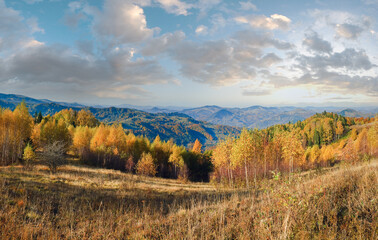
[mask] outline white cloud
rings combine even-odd
[[[262,33],[264,34],[257,33],[253,31],[240,31],[235,34],[234,38],[243,45],[245,46],[257,48],[274,47],[281,50],[287,50],[293,48],[293,45],[287,42],[281,41],[279,40],[274,38],[272,33]]]
[[[109,42],[113,44],[132,43],[137,43],[145,40],[153,36],[154,30],[147,27],[147,22],[142,8],[137,5],[121,0],[106,0],[102,12],[98,11],[92,12],[94,15],[94,23],[93,28],[97,36],[103,41]]]
[[[73,12],[74,12],[81,9],[83,7],[83,3],[79,1],[73,1],[75,2],[70,2],[68,5],[70,11]]]
[[[46,85],[52,88],[58,88],[63,84],[68,89],[72,89],[76,88],[83,95],[89,96],[100,92],[104,94],[116,91],[120,94],[125,90],[140,86],[151,84],[164,84],[174,80],[172,76],[166,73],[159,63],[155,60],[133,59],[134,50],[125,48],[115,48],[107,53],[103,58],[89,58],[75,54],[71,49],[64,46],[55,45],[53,46],[45,46],[42,45],[31,48],[27,48],[19,52],[0,62],[5,63],[2,67],[0,78],[0,84],[6,84],[10,78],[18,78],[17,85],[21,88],[28,88],[34,85]],[[8,84],[10,88],[13,84]]]
[[[195,8],[199,9],[200,12],[198,17],[201,18],[205,17],[207,15],[208,11],[215,7],[216,6],[221,3],[222,0],[197,0],[199,1],[195,4],[194,5]]]
[[[269,17],[267,17],[264,15],[258,15],[240,16],[235,18],[236,21],[242,23],[247,23],[253,27],[255,28],[259,28],[273,30],[277,29],[284,30],[288,30],[290,26],[291,20],[287,17],[282,15],[276,14],[274,14]]]
[[[378,1],[376,0],[363,0],[361,1],[367,5],[378,5]]]
[[[202,25],[201,25],[197,27],[195,31],[196,34],[199,35],[206,35],[208,30],[208,28],[206,26]]]
[[[301,78],[297,79],[296,84],[301,84],[310,85],[321,86],[323,91],[331,92],[336,93],[360,94],[361,93],[369,95],[369,96],[378,97],[378,77],[363,76],[357,75],[353,76],[341,73],[328,71],[323,69],[313,73],[309,73],[302,76]]]
[[[340,37],[346,38],[349,39],[357,39],[358,36],[362,33],[363,29],[363,28],[356,25],[345,23],[341,24],[337,24],[335,28],[336,34]]]
[[[20,12],[6,6],[4,1],[0,0],[0,52],[8,52],[17,51],[25,47],[29,47],[35,45],[37,41],[32,37],[32,33],[39,32],[44,32],[44,30],[38,27],[37,19],[33,17],[26,20],[22,17]]]
[[[147,42],[146,46],[141,50],[141,53],[145,56],[152,56],[157,55],[161,53],[163,53],[174,47],[180,42],[185,39],[185,33],[181,31],[177,31],[173,33],[167,33],[159,37],[151,39],[151,40]]]
[[[324,10],[314,9],[316,10],[309,11],[309,15],[315,18],[314,26],[321,30],[329,26],[333,28],[335,32],[336,38],[343,38],[353,40],[357,39],[363,32],[371,30],[372,22],[371,18],[366,16],[355,15],[348,12],[342,11]]]
[[[260,34],[249,31],[244,31],[236,34],[229,40],[209,41],[201,43],[191,42],[187,41],[180,44],[170,52],[171,56],[181,65],[180,71],[182,75],[195,81],[217,86],[226,86],[236,84],[243,80],[255,80],[257,69],[267,68],[283,60],[274,53],[264,53],[265,48],[273,47],[281,49],[289,49],[291,45],[274,39],[270,34]]]
[[[188,10],[192,8],[194,6],[191,4],[189,4],[185,2],[183,2],[179,0],[154,0],[156,1],[161,5],[163,9],[170,13],[177,15],[188,15]]]
[[[27,42],[25,42],[23,47],[26,48],[35,47],[39,47],[45,45],[43,42],[39,42],[39,41],[32,39],[34,40],[31,40]]]
[[[29,27],[31,31],[31,33],[34,33],[39,32],[43,33],[45,32],[44,29],[43,29],[38,26],[38,22],[37,18],[33,17],[30,18],[26,20],[27,24]]]
[[[322,55],[308,56],[302,55],[297,59],[302,69],[307,69],[307,71],[312,71],[320,69],[328,69],[332,68],[339,69],[344,69],[350,71],[369,70],[375,66],[372,64],[368,56],[364,50],[357,50],[352,48],[348,48],[340,52],[336,52],[332,54],[328,55]]]
[[[249,1],[244,1],[246,2],[239,2],[240,6],[241,4],[241,9],[246,11],[251,10],[256,11],[258,10],[256,6],[256,5]]]
[[[175,60],[181,64],[181,68],[180,70],[183,75],[195,81],[205,83],[212,85],[222,85],[224,86],[231,85],[238,82],[243,79],[251,79],[256,75],[254,67],[253,67],[248,64],[242,64],[233,58],[233,49],[226,41],[217,41],[215,42],[207,42],[200,44],[199,43],[187,42],[182,44],[172,53]]]
[[[146,97],[149,93],[143,90],[143,86],[151,84],[165,84],[176,80],[167,73],[157,60],[135,57],[134,53],[139,49],[125,46],[125,43],[135,42],[152,39],[153,30],[146,27],[146,21],[142,10],[139,6],[121,1],[106,1],[102,13],[89,5],[70,4],[70,8],[75,11],[93,15],[94,19],[94,30],[99,38],[104,38],[117,45],[108,45],[99,52],[100,56],[93,54],[95,46],[90,42],[77,42],[77,49],[71,48],[64,45],[51,44],[47,45],[38,41],[32,37],[33,32],[41,32],[36,19],[24,20],[19,12],[5,6],[4,2],[0,0],[0,59],[0,85],[7,89],[21,89],[39,94],[46,92],[53,92],[67,96],[74,95],[80,96],[84,99],[93,96],[111,97],[112,92],[119,98],[136,98]],[[163,38],[167,38],[168,45],[183,38],[183,32],[179,33],[163,35],[160,40],[164,42]],[[109,39],[114,37],[115,41]]]
[[[317,52],[330,53],[333,51],[330,43],[329,42],[322,39],[319,36],[316,32],[313,32],[309,34],[306,34],[305,38],[303,41],[303,45],[307,46],[310,50]]]

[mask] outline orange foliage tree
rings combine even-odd
[[[152,153],[143,153],[140,160],[138,162],[136,166],[136,170],[137,174],[149,176],[155,176],[157,172],[155,162],[151,154]]]

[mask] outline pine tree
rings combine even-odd
[[[321,140],[320,135],[318,131],[319,130],[315,130],[313,140],[313,144],[315,145],[319,145],[321,144]]]

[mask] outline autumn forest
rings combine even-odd
[[[167,178],[177,178],[195,181],[213,181],[249,187],[259,179],[266,177],[270,178],[276,173],[291,173],[295,171],[331,166],[340,161],[350,162],[367,161],[378,154],[378,126],[376,118],[353,118],[325,112],[317,114],[303,121],[273,126],[262,130],[244,128],[238,136],[230,136],[220,141],[216,146],[204,150],[198,138],[190,149],[176,144],[173,139],[169,141],[162,141],[158,135],[154,140],[141,136],[137,137],[131,132],[126,130],[119,124],[108,125],[100,122],[87,110],[75,111],[71,109],[65,109],[51,116],[43,116],[39,113],[32,117],[29,113],[25,103],[21,103],[14,111],[7,109],[1,109],[0,122],[1,165],[11,165],[20,162],[27,165],[40,161],[48,163],[52,171],[56,171],[57,166],[64,164],[68,157],[78,158],[82,163],[92,166],[119,170],[130,173]],[[60,161],[50,156],[59,156]]]

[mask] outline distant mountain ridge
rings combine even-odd
[[[196,108],[182,109],[178,107],[151,107],[153,106],[140,107],[132,105],[123,105],[130,108],[118,107],[100,106],[92,107],[77,103],[56,102],[44,99],[36,99],[20,95],[10,94],[0,94],[0,107],[14,109],[23,99],[27,104],[31,114],[41,111],[43,115],[52,114],[67,108],[71,108],[78,111],[83,108],[87,108],[101,121],[112,123],[117,122],[122,124],[125,129],[129,129],[138,135],[144,135],[152,139],[158,135],[164,140],[174,139],[176,143],[186,145],[195,141],[196,138],[200,139],[205,145],[214,145],[218,139],[230,134],[237,134],[242,127],[253,128],[265,128],[277,124],[283,124],[303,120],[317,113],[323,112],[326,109],[347,117],[373,117],[378,112],[378,108],[362,108],[358,111],[350,108],[344,108],[330,107],[326,108],[316,107],[305,107],[301,108],[289,106],[279,107],[274,107],[252,106],[244,108],[227,108],[214,105],[210,105]]]
[[[71,108],[79,112],[82,109],[87,109],[92,112],[97,119],[103,122],[110,123],[121,123],[123,127],[137,135],[142,135],[147,137],[152,141],[158,134],[162,140],[167,141],[171,139],[176,143],[181,145],[188,146],[198,138],[204,146],[211,146],[216,144],[218,140],[230,135],[236,135],[240,133],[240,129],[236,127],[218,125],[193,119],[193,118],[182,113],[150,113],[139,110],[127,108],[106,107],[102,108],[87,107],[76,103],[58,103],[47,100],[42,100],[26,97],[20,95],[4,94],[0,94],[0,107],[14,109],[20,102],[24,100],[28,107],[29,111],[32,115],[37,112],[41,112],[45,116],[49,114],[52,115],[62,110]]]
[[[282,124],[290,122],[295,122],[299,120],[303,120],[313,115],[316,112],[309,110],[292,107],[271,107],[253,106],[245,108],[223,108],[216,106],[206,106],[202,107],[183,110],[182,112],[196,119],[218,124],[251,128],[265,128],[277,124]]]
[[[253,128],[265,128],[277,124],[284,124],[290,122],[294,122],[301,121],[313,115],[325,111],[321,108],[307,107],[302,108],[294,107],[274,107],[252,106],[244,108],[224,108],[217,106],[204,106],[196,108],[186,109],[180,112],[187,114],[195,119],[209,122],[215,124],[227,125],[231,126]],[[353,109],[335,110],[338,108],[333,108],[335,113],[348,117],[373,117],[378,111],[378,109],[374,109],[369,112],[361,112]]]
[[[85,105],[77,103],[58,102],[49,100],[47,99],[37,99],[21,95],[13,94],[6,94],[0,93],[0,100],[11,103],[17,103],[17,104],[23,101],[24,101],[29,104],[34,104],[51,103],[55,103],[63,106],[70,107],[75,107],[79,108],[86,107]]]

